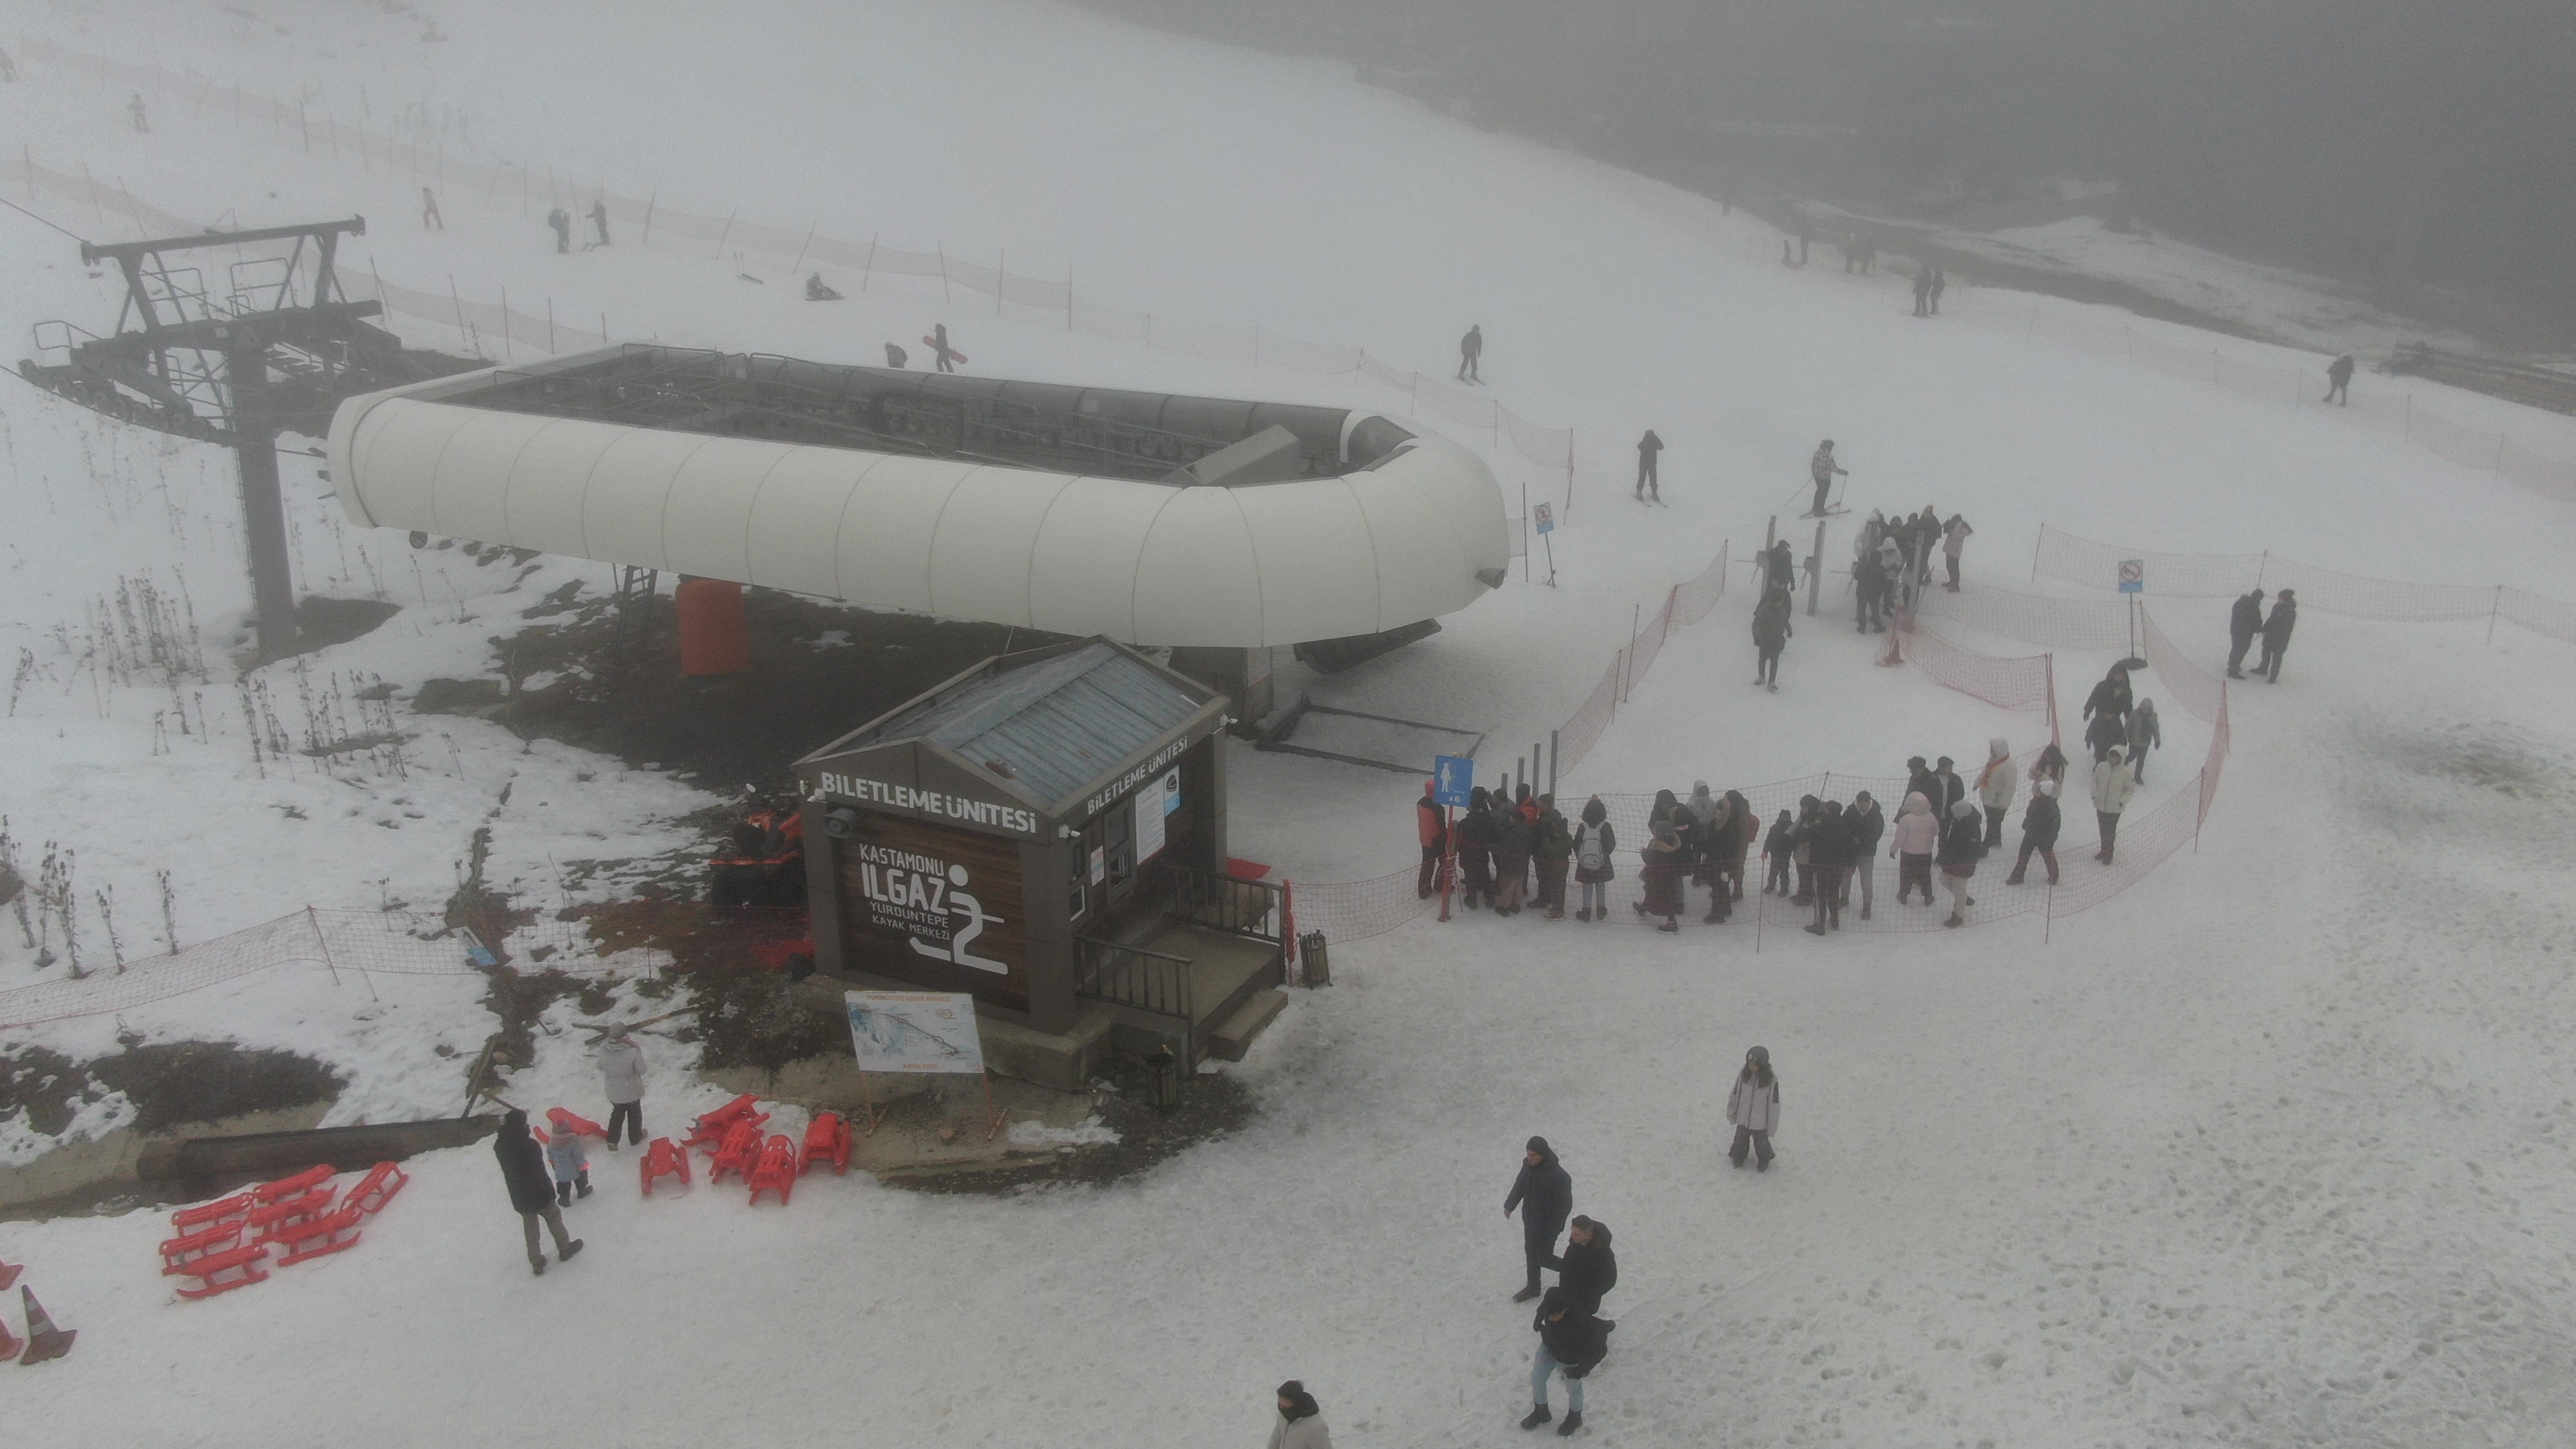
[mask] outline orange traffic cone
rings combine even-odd
[[[70,1349],[78,1330],[61,1330],[56,1327],[30,1288],[21,1286],[21,1292],[28,1332],[28,1345],[20,1362],[24,1365],[32,1365],[64,1356]]]
[[[0,1321],[0,1363],[7,1363],[15,1360],[24,1346],[24,1341],[13,1337],[4,1321]]]
[[[12,1265],[0,1261],[0,1292],[4,1292],[9,1287],[14,1286],[25,1265]]]

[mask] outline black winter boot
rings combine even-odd
[[[569,1206],[573,1199],[573,1184],[566,1182],[557,1182],[556,1187],[556,1194],[559,1207]]]
[[[1584,1415],[1578,1410],[1571,1410],[1556,1430],[1560,1437],[1571,1436],[1581,1428]]]
[[[1534,1429],[1551,1421],[1553,1416],[1549,1405],[1542,1403],[1535,1405],[1532,1409],[1520,1422],[1520,1427],[1525,1430]]]
[[[1539,1297],[1541,1292],[1540,1286],[1533,1281],[1514,1295],[1512,1300],[1516,1303],[1528,1302]]]

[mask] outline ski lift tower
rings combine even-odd
[[[115,263],[125,279],[126,294],[113,335],[100,336],[63,321],[36,325],[36,356],[19,366],[31,382],[120,421],[232,448],[237,461],[260,658],[269,660],[295,653],[298,631],[276,447],[284,431],[323,439],[338,403],[352,396],[467,370],[478,363],[405,347],[397,336],[367,321],[383,312],[381,302],[348,299],[334,270],[339,239],[366,231],[362,216],[347,220],[112,244],[81,243],[83,264]],[[171,260],[181,254],[226,247],[237,249],[219,292],[208,289],[203,268]]]

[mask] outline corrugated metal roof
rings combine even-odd
[[[1203,702],[1156,670],[1105,642],[1097,642],[1015,670],[891,720],[875,732],[873,743],[915,739],[934,741],[971,766],[1010,780],[1034,799],[1052,804],[1071,796],[1187,721]]]

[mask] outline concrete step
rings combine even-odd
[[[1228,1061],[1239,1061],[1244,1058],[1252,1041],[1283,1011],[1290,996],[1284,988],[1256,992],[1209,1032],[1205,1039],[1206,1055]]]

